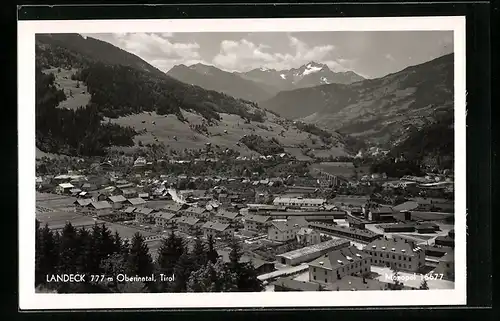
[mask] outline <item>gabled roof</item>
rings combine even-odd
[[[216,213],[215,217],[222,218],[234,219],[238,216],[241,215],[237,212],[221,211],[222,212],[217,212],[217,215]]]
[[[144,199],[140,198],[131,198],[126,200],[131,203],[133,205],[141,205],[146,203],[146,201]]]
[[[401,238],[389,238],[383,237],[385,238],[378,239],[372,242],[365,246],[364,251],[382,251],[392,253],[403,254],[413,256],[420,250],[424,250],[421,248],[416,246],[412,241]]]
[[[271,224],[272,227],[274,227],[280,231],[283,232],[290,230],[296,229],[300,229],[300,227],[298,223],[290,221],[272,221]]]
[[[170,204],[166,205],[163,209],[167,211],[176,212],[180,211],[181,210],[183,206],[177,203],[173,204]]]
[[[221,232],[227,230],[230,226],[229,224],[225,224],[217,222],[212,222],[210,221],[203,224],[202,228],[215,230]]]
[[[108,199],[111,203],[121,203],[126,201],[127,200],[124,196],[120,195],[116,195],[118,196],[109,196]]]
[[[159,213],[155,213],[155,218],[161,218],[167,220],[169,220],[175,217],[175,214],[173,213],[161,212],[157,212]]]
[[[356,246],[349,246],[351,247],[344,248],[330,252],[327,254],[318,258],[310,263],[310,266],[328,269],[334,270],[342,266],[350,264],[371,257],[371,256],[355,247]]]
[[[258,215],[248,214],[244,216],[244,219],[247,221],[251,221],[259,223],[265,223],[269,221],[270,219],[270,217],[268,216]]]
[[[76,204],[77,204],[81,206],[86,206],[92,203],[93,202],[89,199],[78,199],[73,203]]]
[[[134,213],[132,212],[136,211],[137,208],[133,207],[127,207],[127,208],[123,210],[123,212],[128,213]]]
[[[202,214],[208,211],[207,210],[207,209],[203,207],[191,207],[185,211],[188,213],[201,214]]]
[[[106,201],[100,201],[98,202],[92,202],[90,205],[90,206],[95,208],[96,209],[105,209],[112,208],[111,204],[110,204]]]
[[[180,224],[194,225],[198,223],[200,220],[200,219],[193,217],[188,217],[182,216],[177,219],[177,223]]]
[[[150,208],[142,207],[144,208],[140,208],[136,209],[135,213],[139,213],[141,214],[148,215],[154,212],[155,212],[155,210]]]

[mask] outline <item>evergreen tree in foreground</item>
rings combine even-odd
[[[428,283],[427,285],[427,281],[425,278],[421,283],[420,287],[419,288],[419,289],[424,290],[429,290]]]
[[[146,277],[152,275],[154,268],[151,257],[149,253],[149,249],[146,244],[142,235],[138,232],[134,234],[131,242],[130,251],[127,258],[127,262],[126,267],[127,275],[132,277],[135,276]],[[148,288],[153,285],[149,282],[144,283]]]
[[[158,272],[167,276],[174,275],[176,265],[185,250],[182,238],[175,235],[173,230],[167,238],[162,240],[162,243],[158,251],[158,255],[157,264]],[[166,292],[170,291],[172,289],[173,285],[166,282],[159,282],[159,291]]]
[[[207,260],[211,262],[212,263],[216,263],[219,256],[216,250],[215,249],[215,243],[213,238],[212,235],[209,235],[207,241]]]

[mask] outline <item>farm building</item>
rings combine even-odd
[[[152,214],[156,212],[156,210],[149,208],[141,207],[143,208],[137,208],[134,212],[135,216],[135,220],[140,223],[146,223],[151,224],[155,223],[154,215]]]
[[[304,262],[308,262],[313,260],[329,252],[339,249],[347,247],[351,244],[348,240],[340,239],[334,239],[336,240],[331,240],[306,247],[278,255],[277,256],[278,261],[283,264],[290,265],[297,265]]]
[[[121,208],[123,205],[127,200],[123,195],[118,195],[116,196],[109,196],[107,199],[107,200],[111,205],[112,203],[113,208]]]
[[[61,194],[70,194],[70,192],[73,188],[74,190],[74,185],[73,185],[70,183],[60,183],[56,188],[56,193]]]
[[[397,224],[392,224],[380,225],[380,227],[385,232],[383,233],[388,233],[407,232],[414,232],[415,230],[415,226],[414,224],[396,223]]]
[[[111,204],[106,201],[99,201],[97,202],[92,202],[88,205],[90,209],[91,208],[97,210],[105,210],[110,209],[112,208]]]

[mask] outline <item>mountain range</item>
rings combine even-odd
[[[273,111],[288,119],[299,119],[326,129],[352,135],[375,144],[396,145],[407,137],[407,134],[433,123],[443,115],[453,113],[454,99],[453,89],[454,83],[454,54],[448,54],[425,63],[405,68],[405,69],[378,79],[370,79],[350,84],[331,84],[280,92],[275,97],[260,103],[260,106]]]
[[[279,70],[263,68],[254,69],[246,72],[228,72],[215,67],[198,63],[190,66],[180,65],[175,66],[167,72],[168,75],[181,81],[187,83],[200,86],[207,89],[223,92],[234,97],[242,98],[248,100],[258,102],[269,99],[281,91],[333,83],[348,84],[365,79],[352,71],[342,72],[333,72],[327,65],[314,62],[310,62],[300,67],[287,70]]]
[[[233,97],[223,93],[180,81],[162,72],[138,57],[106,42],[75,34],[46,34],[36,36],[37,102],[36,106],[37,148],[44,153],[75,155],[103,155],[108,150],[117,148],[121,151],[149,144],[164,144],[167,150],[203,149],[207,146],[224,149],[232,149],[243,155],[254,155],[267,150],[266,145],[272,145],[275,150],[284,150],[300,157],[303,151],[315,149],[326,156],[347,156],[341,135],[317,130],[314,126],[302,127],[271,112],[261,109],[255,102]],[[193,67],[195,73],[218,73],[214,70],[200,65]],[[244,142],[246,136],[259,137],[256,141]],[[222,75],[230,77],[224,71]],[[245,80],[233,74],[238,79]]]

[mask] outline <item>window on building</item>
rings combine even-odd
[[[316,276],[313,276],[313,279],[316,280]]]
[[[328,281],[326,277],[324,282],[327,283],[328,283]]]
[[[313,272],[316,272],[316,268],[313,268]]]
[[[412,260],[411,256],[409,259],[410,263]]]
[[[401,256],[399,256],[399,260],[401,260]]]
[[[386,257],[389,258],[389,254],[387,254]]]

